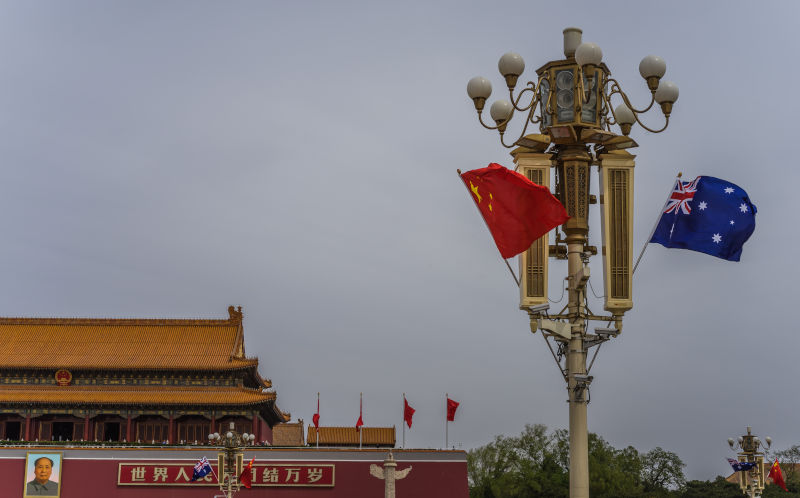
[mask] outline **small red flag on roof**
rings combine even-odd
[[[410,429],[412,425],[412,419],[414,414],[416,410],[411,407],[407,401],[404,395],[404,413],[403,417],[405,422]]]
[[[454,421],[455,414],[458,407],[461,404],[447,397],[446,400],[447,417],[447,421]]]
[[[356,423],[356,430],[360,431],[360,427],[364,425],[363,418],[362,419],[363,405],[363,398],[364,397],[360,398],[360,404],[359,417]]]
[[[319,392],[318,395],[317,405],[317,409],[316,413],[312,416],[312,421],[315,427],[317,432],[319,432],[319,423],[320,417],[319,410],[320,412],[319,405]]]
[[[555,227],[565,222],[569,217],[563,205],[553,196],[548,188],[537,184],[518,173],[495,163],[491,163],[488,167],[459,173],[488,227],[501,254],[504,259],[510,258],[528,249],[532,243]]]

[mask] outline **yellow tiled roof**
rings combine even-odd
[[[342,427],[331,427],[319,426],[319,443],[325,445],[359,445],[359,434],[354,426]],[[394,427],[361,427],[362,434],[361,441],[363,445],[371,445],[394,446],[396,442]],[[315,445],[317,441],[317,435],[315,427],[309,424],[307,432],[307,443],[310,445]]]
[[[230,370],[258,365],[258,359],[245,357],[242,344],[241,317],[232,315],[231,319],[223,320],[126,319],[0,318],[0,368],[98,369],[103,368],[125,369],[186,370]]]
[[[255,405],[276,399],[275,393],[241,387],[191,387],[169,386],[120,386],[100,385],[84,386],[20,385],[8,386],[4,385],[0,390],[0,403],[34,403],[51,405],[58,404],[76,404],[151,405]]]

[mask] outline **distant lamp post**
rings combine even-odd
[[[738,439],[729,438],[728,443],[731,449],[735,451],[739,450],[737,455],[739,462],[752,462],[756,464],[752,469],[739,471],[739,484],[743,493],[751,498],[756,498],[760,497],[765,486],[764,452],[759,448],[770,449],[772,441],[770,437],[765,437],[765,443],[762,443],[758,437],[751,434],[751,427],[748,426],[746,435],[738,437]]]
[[[480,76],[469,80],[467,91],[474,104],[480,125],[498,131],[501,144],[511,149],[518,172],[539,185],[551,187],[551,168],[554,172],[555,193],[570,215],[551,247],[547,234],[535,242],[520,256],[520,307],[529,313],[532,331],[541,330],[567,384],[569,400],[570,462],[570,497],[589,498],[587,405],[591,380],[587,358],[590,349],[617,336],[621,331],[623,313],[632,308],[633,218],[633,182],[634,156],[625,150],[638,145],[629,135],[635,123],[654,134],[665,130],[678,95],[677,85],[661,80],[667,66],[660,57],[646,56],[638,67],[651,93],[651,101],[646,107],[636,108],[602,61],[602,50],[595,43],[582,43],[582,31],[576,27],[563,30],[565,59],[548,62],[536,70],[537,76],[514,96],[514,90],[525,67],[522,57],[515,53],[507,53],[500,58],[498,68],[506,83],[510,100],[498,100],[490,105],[490,114],[495,126],[485,123],[482,113],[493,88],[489,80]],[[597,248],[588,245],[589,205],[598,201],[590,192],[591,166],[598,166],[600,192],[605,315],[594,314],[588,306],[586,287],[590,276],[589,257],[598,253]],[[556,314],[548,315],[548,257],[568,260],[568,304]],[[660,128],[651,128],[642,123],[641,116],[659,103],[664,122]],[[507,127],[515,115],[522,115],[518,137],[506,140]],[[601,322],[592,335],[587,326],[589,321]],[[527,131],[530,125],[538,127],[538,134]],[[619,125],[619,134],[611,131],[614,125]]]
[[[244,467],[243,458],[243,447],[253,442],[256,437],[252,434],[245,433],[239,434],[234,428],[234,423],[230,422],[229,429],[225,434],[213,433],[208,436],[212,444],[224,447],[218,454],[218,473],[219,489],[224,493],[227,498],[231,498],[235,492],[239,491],[241,484],[239,478]]]

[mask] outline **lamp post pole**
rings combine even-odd
[[[494,126],[484,123],[482,112],[491,93],[491,83],[484,77],[475,77],[468,82],[467,91],[475,106],[481,126],[499,131],[501,145],[512,150],[517,171],[536,183],[550,187],[550,170],[554,169],[555,193],[570,217],[556,234],[554,246],[549,244],[549,236],[545,235],[520,256],[520,307],[529,314],[532,332],[541,331],[566,383],[569,406],[570,498],[589,498],[589,484],[587,405],[590,399],[589,388],[593,378],[589,374],[600,345],[621,333],[623,313],[632,308],[633,155],[625,150],[638,145],[628,136],[634,123],[655,134],[665,130],[679,91],[675,83],[660,80],[666,69],[665,61],[655,56],[646,56],[638,67],[651,93],[651,102],[646,108],[636,109],[602,60],[602,51],[595,43],[582,43],[582,30],[569,27],[563,31],[565,59],[548,62],[536,71],[537,77],[515,95],[514,90],[526,64],[516,52],[501,56],[498,66],[508,88],[510,101],[498,100],[489,107]],[[597,166],[599,176],[603,247],[604,307],[608,314],[596,314],[591,311],[586,294],[586,286],[590,277],[589,258],[598,252],[596,247],[589,246],[589,205],[597,202],[590,192],[591,166]],[[550,257],[567,260],[568,304],[556,314],[548,314],[548,261]],[[651,130],[638,117],[652,108],[657,101],[665,119],[663,127]],[[516,113],[524,115],[521,132],[516,140],[506,142],[506,128]],[[592,333],[587,329],[590,321],[606,322]],[[540,134],[528,134],[528,125],[538,126]],[[587,366],[588,354],[593,347],[594,355]],[[620,134],[610,131],[614,125],[619,125]],[[615,109],[612,105],[612,99],[622,101]]]
[[[235,492],[239,491],[241,484],[239,478],[244,467],[243,462],[243,447],[252,442],[255,438],[255,435],[246,433],[240,434],[235,430],[234,422],[230,422],[229,429],[226,433],[221,435],[218,433],[209,434],[209,439],[212,444],[222,445],[222,449],[218,454],[218,472],[217,477],[220,491],[225,493],[226,498],[232,498]]]
[[[746,426],[747,434],[740,437],[736,440],[729,438],[728,443],[731,449],[735,451],[740,450],[737,455],[739,462],[755,464],[751,469],[739,471],[739,483],[741,491],[750,498],[760,498],[765,487],[765,475],[764,452],[759,449],[770,449],[772,441],[770,437],[766,437],[764,443],[756,436],[751,433],[751,426]]]

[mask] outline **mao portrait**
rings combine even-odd
[[[26,461],[25,484],[24,498],[38,496],[60,497],[60,478],[62,459],[62,453],[28,453]]]

